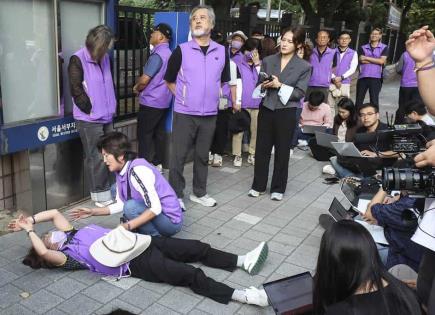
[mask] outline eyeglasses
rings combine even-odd
[[[363,114],[365,113],[361,113],[358,115],[362,118],[366,117],[370,117],[376,114],[375,112],[370,112],[372,113],[367,113]]]

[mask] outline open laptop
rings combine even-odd
[[[301,128],[303,133],[311,134],[315,134],[316,130],[318,132],[325,132],[327,128],[327,126],[318,126],[310,125],[306,125]]]
[[[329,148],[334,149],[334,148],[331,143],[334,142],[338,142],[338,137],[335,135],[327,133],[316,131],[315,134],[317,144],[321,146]]]
[[[308,315],[312,314],[313,307],[312,303],[313,299],[313,278],[309,272],[306,272],[299,274],[274,281],[263,284],[264,289],[268,297],[270,303],[276,314],[297,315]]]
[[[347,183],[344,181],[342,181],[341,188],[341,190],[343,194],[352,206],[353,209],[361,213],[365,213],[368,205],[370,201],[373,196],[373,194],[367,193],[361,193],[357,195],[351,185]]]
[[[342,156],[353,157],[364,157],[361,153],[357,148],[354,143],[350,142],[332,142],[331,144],[338,154]]]

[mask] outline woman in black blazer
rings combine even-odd
[[[261,87],[265,92],[260,94],[263,98],[258,117],[257,136],[257,146],[255,156],[254,181],[248,196],[257,197],[266,191],[272,146],[275,146],[274,168],[271,185],[271,199],[281,201],[286,188],[288,173],[288,166],[290,151],[290,144],[296,124],[296,109],[299,105],[300,100],[304,97],[311,74],[311,65],[297,56],[296,51],[303,46],[305,41],[305,30],[299,27],[283,29],[279,53],[266,57],[263,61],[260,71],[272,76],[273,80],[261,82]]]

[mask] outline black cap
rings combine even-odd
[[[172,37],[172,30],[170,26],[168,24],[164,23],[161,23],[156,26],[155,26],[153,30],[156,31],[158,31],[161,32],[169,41]]]

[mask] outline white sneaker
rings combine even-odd
[[[241,167],[242,165],[242,157],[240,156],[235,156],[233,163],[234,166],[237,167]]]
[[[294,149],[290,149],[290,157],[291,159],[294,153]]]
[[[190,194],[190,200],[192,201],[200,204],[207,207],[213,207],[217,205],[217,204],[216,200],[209,196],[207,194],[201,197],[198,197],[193,194]]]
[[[212,162],[212,166],[215,167],[222,167],[222,156],[218,154],[214,154],[213,160]]]
[[[242,267],[243,270],[252,275],[254,275],[258,273],[267,258],[268,254],[268,246],[266,242],[261,242],[255,249],[247,253]]]
[[[275,192],[271,194],[271,200],[280,201],[282,201],[283,197],[283,195],[284,194]]]
[[[247,161],[248,164],[255,165],[255,156],[253,154],[249,154]]]
[[[245,289],[246,303],[263,307],[265,307],[269,305],[267,295],[264,289],[258,289],[252,286],[249,288]]]
[[[186,208],[182,198],[178,198],[179,203],[183,213],[184,212],[186,211]]]
[[[213,155],[209,150],[209,152],[208,165],[212,165],[214,156]]]
[[[99,202],[95,202],[95,206],[101,208],[107,207],[108,206],[113,203],[113,200],[107,200],[109,201]]]
[[[308,146],[308,142],[305,140],[303,140],[299,139],[298,142],[297,146],[300,147]]]
[[[326,174],[332,175],[336,175],[336,171],[335,170],[332,166],[333,165],[327,164],[329,165],[325,165],[322,170],[323,173]]]
[[[259,196],[264,194],[266,192],[259,192],[253,189],[251,189],[250,191],[249,189],[248,196],[253,197],[259,197]]]

